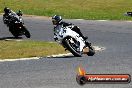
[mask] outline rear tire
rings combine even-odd
[[[89,48],[89,52],[86,54],[89,56],[93,56],[95,54],[95,50],[91,45]]]
[[[66,48],[75,56],[77,57],[81,57],[82,56],[82,52],[79,52],[74,49],[71,45],[69,39],[71,38],[68,38],[64,40]]]

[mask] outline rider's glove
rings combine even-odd
[[[59,38],[54,38],[55,41],[59,40],[57,39]]]

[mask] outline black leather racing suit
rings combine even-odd
[[[18,15],[14,12],[11,10],[11,12],[3,14],[3,19],[4,25],[5,23],[8,27],[11,20],[13,17],[17,17]]]

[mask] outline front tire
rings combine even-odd
[[[26,37],[29,38],[31,37],[31,34],[30,33],[24,25],[23,27],[23,32]]]
[[[65,46],[73,55],[77,57],[81,57],[82,56],[82,52],[75,50],[75,49],[72,45],[70,41],[71,38],[68,38],[64,40],[65,44]]]

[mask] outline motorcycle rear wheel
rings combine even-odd
[[[91,45],[89,48],[89,52],[86,54],[89,56],[93,56],[95,54],[95,50]]]
[[[19,37],[19,35],[14,29],[14,28],[10,26],[9,29],[9,30],[14,37],[17,38]]]

